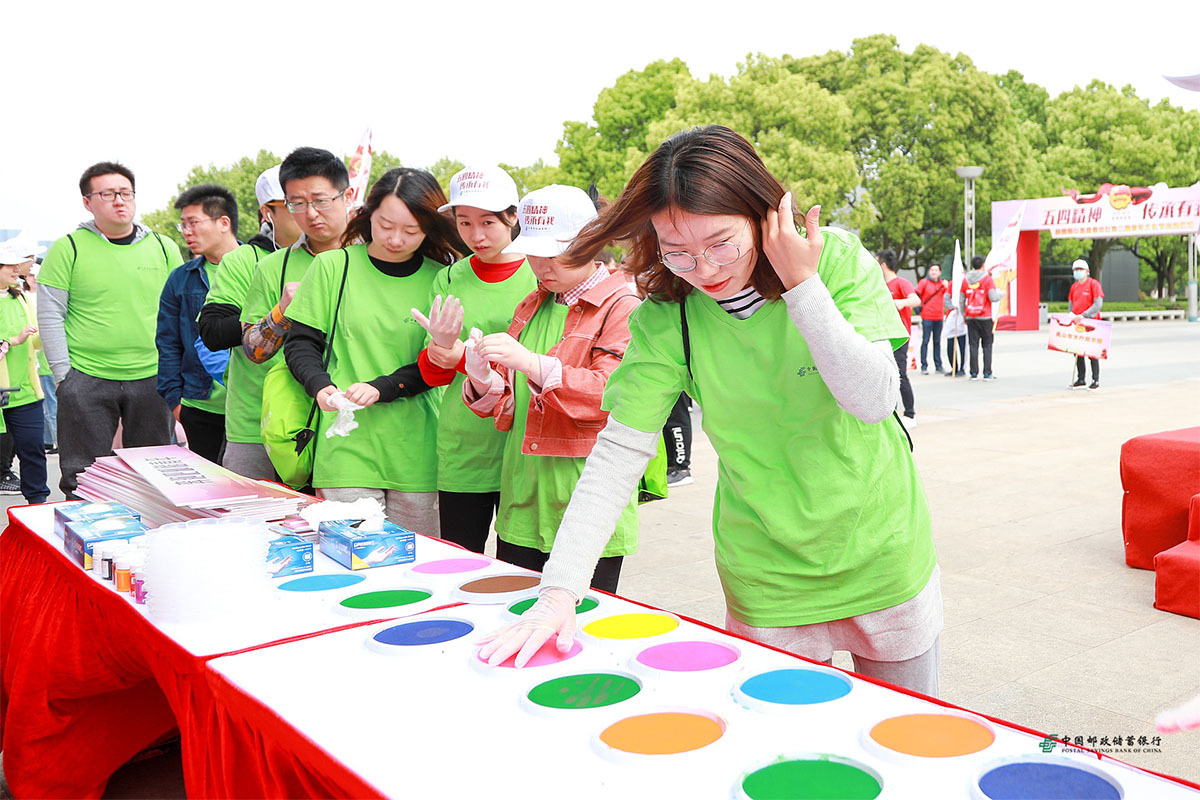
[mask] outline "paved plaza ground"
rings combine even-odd
[[[1200,322],[1134,322],[1115,326],[1111,359],[1103,363],[1100,391],[1068,390],[1072,358],[1045,350],[1046,332],[1000,332],[996,337],[994,371],[1000,379],[991,383],[911,373],[916,399],[915,455],[929,500],[942,575],[946,625],[942,638],[942,697],[950,702],[1060,736],[1154,736],[1153,716],[1200,693],[1200,620],[1154,610],[1154,574],[1125,566],[1120,525],[1122,491],[1118,471],[1120,445],[1135,435],[1200,425]],[[724,605],[712,560],[711,511],[717,459],[701,429],[702,410],[697,409],[693,461],[694,484],[673,490],[668,500],[643,507],[640,552],[627,559],[620,590],[626,596],[719,625],[724,621]],[[128,766],[112,780],[107,797],[183,797],[178,757],[168,756]],[[1164,737],[1157,751],[1117,754],[1123,761],[1200,782],[1200,731]],[[849,669],[850,657],[839,652],[833,663]]]

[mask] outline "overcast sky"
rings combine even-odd
[[[622,74],[656,59],[681,57],[696,76],[730,75],[749,52],[803,56],[848,48],[854,38],[882,32],[894,34],[907,53],[920,43],[968,55],[979,68],[995,74],[1014,68],[1055,94],[1097,79],[1119,86],[1131,83],[1142,97],[1200,110],[1200,93],[1175,88],[1161,76],[1200,74],[1196,0],[1115,3],[1023,2],[996,3],[844,2],[691,2],[600,0],[591,3],[424,0],[401,2],[146,2],[34,2],[6,3],[0,170],[0,228],[25,228],[39,240],[59,237],[85,217],[76,188],[80,171],[97,160],[118,159],[136,171],[139,212],[163,207],[193,164],[226,164],[265,147],[282,156],[298,145],[315,145],[348,154],[366,126],[373,125],[375,148],[388,150],[411,166],[427,166],[444,154],[464,162],[527,164],[540,157],[552,162],[564,120],[589,120],[597,94]]]

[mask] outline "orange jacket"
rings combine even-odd
[[[609,376],[621,361],[629,341],[628,316],[640,301],[629,289],[623,274],[618,271],[587,291],[569,310],[562,339],[545,354],[559,359],[562,365],[562,384],[531,397],[527,412],[526,430],[521,453],[532,455],[570,457],[585,457],[590,454],[598,434],[607,423],[608,413],[600,409],[604,389]],[[497,430],[512,430],[514,408],[511,369],[494,365],[504,382],[502,399],[488,412],[473,408],[481,417],[494,416]],[[550,293],[540,287],[519,303],[507,332],[516,339]]]

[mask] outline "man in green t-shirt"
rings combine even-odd
[[[239,318],[248,299],[250,285],[260,262],[281,248],[288,248],[302,235],[293,215],[286,210],[284,193],[279,179],[280,164],[263,171],[256,181],[255,192],[259,207],[259,232],[222,259],[220,268],[213,280],[198,319],[201,340],[211,351],[229,349],[230,357],[226,377],[225,446],[221,465],[243,476],[260,479],[273,479],[277,477],[261,439],[262,386],[268,367],[250,361],[242,349],[243,326]]]
[[[172,272],[161,294],[156,341],[158,349],[158,391],[186,432],[189,449],[215,463],[220,463],[224,444],[226,387],[212,376],[220,375],[223,381],[229,357],[228,349],[211,351],[202,343],[197,343],[199,332],[197,319],[210,287],[226,255],[238,247],[237,232],[238,208],[236,198],[226,187],[209,183],[192,187],[183,192],[174,204],[182,216],[179,226],[189,250],[197,256]]]
[[[84,171],[79,184],[85,208],[94,218],[52,244],[38,276],[42,287],[38,307],[38,321],[44,349],[56,382],[60,409],[59,420],[61,488],[68,499],[73,499],[78,475],[98,457],[110,454],[118,423],[122,424],[124,445],[132,447],[169,444],[171,413],[156,390],[157,357],[155,327],[159,298],[169,272],[182,262],[176,243],[135,222],[134,175],[128,168],[116,162],[100,162]]]

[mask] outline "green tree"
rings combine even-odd
[[[631,70],[618,78],[613,86],[601,90],[593,109],[594,123],[565,121],[563,136],[556,148],[559,161],[559,181],[582,187],[595,183],[601,193],[610,198],[618,195],[636,166],[629,167],[631,155],[644,151],[647,132],[651,123],[662,119],[675,104],[676,85],[680,81],[691,81],[691,76],[684,62],[677,58],[670,61],[654,61],[641,71]]]
[[[901,51],[893,35],[877,35],[853,41],[849,53],[832,52],[809,58],[784,60],[788,69],[803,74],[844,100],[853,113],[849,131],[861,185],[851,197],[849,215],[859,221],[860,234],[868,246],[894,248],[902,263],[912,263],[922,276],[925,266],[948,257],[962,228],[962,182],[953,171],[955,166],[982,165],[988,172],[976,183],[977,251],[986,252],[990,239],[990,200],[1020,196],[1038,171],[1026,121],[1013,105],[1012,95],[992,76],[977,69],[966,55],[951,55],[921,44],[910,54]]]
[[[1176,284],[1178,275],[1177,268],[1182,266],[1186,269],[1187,257],[1187,237],[1169,236],[1147,237],[1138,241],[1130,247],[1141,263],[1148,267],[1152,274],[1153,288],[1159,298],[1177,295]]]
[[[204,183],[216,183],[229,189],[237,199],[239,214],[237,237],[244,241],[257,232],[259,227],[258,216],[258,205],[254,189],[258,176],[270,167],[280,163],[280,159],[268,150],[260,150],[255,157],[244,157],[229,165],[221,167],[212,164],[192,167],[185,180],[178,185],[179,192],[172,196],[164,208],[142,215],[142,222],[151,229],[172,239],[186,252],[186,245],[176,227],[180,215],[174,208],[174,204],[180,193],[190,187]]]
[[[753,144],[769,170],[793,192],[795,206],[802,211],[823,202],[831,213],[844,204],[858,182],[850,141],[851,112],[845,102],[805,76],[790,72],[782,60],[758,54],[749,56],[730,80],[713,75],[707,81],[677,80],[674,108],[669,109],[661,120],[651,123],[639,149],[629,144],[627,168],[634,168],[667,137],[682,129],[707,124],[723,124],[742,134]]]

